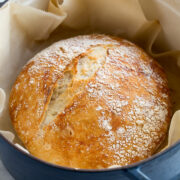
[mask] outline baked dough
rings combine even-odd
[[[126,40],[115,37],[96,34],[98,35],[85,35],[59,41],[41,52],[29,61],[22,70],[12,88],[9,103],[10,114],[15,130],[29,152],[35,156],[46,161],[60,165],[76,168],[94,169],[105,168],[116,165],[121,166],[127,165],[144,159],[150,156],[155,152],[166,136],[171,116],[171,109],[168,86],[166,76],[163,70],[158,63],[149,56],[141,49],[134,44]]]

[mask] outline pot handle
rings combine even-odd
[[[141,171],[141,167],[138,167],[133,169],[129,171],[128,171],[133,177],[133,179],[140,180],[151,180],[151,178],[150,178],[145,174]]]
[[[133,176],[133,179],[144,180],[152,180],[159,179],[168,180],[172,179],[175,180],[179,180],[180,178],[180,141],[176,143],[170,148],[166,149],[166,150],[155,155],[150,160],[143,162],[138,166],[137,166],[127,169],[128,173],[132,175],[130,176]]]

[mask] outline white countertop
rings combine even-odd
[[[8,172],[5,168],[4,165],[3,166],[1,159],[0,162],[0,180],[14,180],[14,179]]]

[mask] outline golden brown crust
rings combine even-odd
[[[170,107],[169,91],[165,74],[160,66],[142,50],[135,45],[123,39],[102,35],[88,35],[86,36],[80,36],[59,42],[41,52],[32,59],[23,69],[16,81],[12,89],[9,102],[10,115],[15,129],[27,149],[34,155],[40,158],[53,163],[69,167],[93,169],[98,168],[106,168],[110,166],[117,165],[121,166],[133,163],[148,157],[152,155],[158,148],[166,134],[170,121],[171,112]],[[65,75],[67,72],[70,77],[64,89],[58,96],[62,99],[62,103],[58,106],[64,109],[59,111],[53,120],[50,109],[52,109],[57,105],[53,103],[54,94],[59,93],[57,90],[58,84],[65,83]],[[83,66],[84,61],[88,62],[88,66]],[[87,69],[92,65],[92,69]]]

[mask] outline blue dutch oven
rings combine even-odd
[[[7,140],[0,134],[0,157],[10,174],[17,180],[70,180],[160,180],[158,179],[167,180],[180,180],[180,141],[175,144],[170,148],[153,156],[149,158],[134,164],[122,167],[118,167],[109,169],[95,170],[79,170],[60,166],[51,164],[46,162],[26,153],[18,148]],[[0,3],[0,7],[4,4]],[[1,180],[1,174],[0,179]]]

